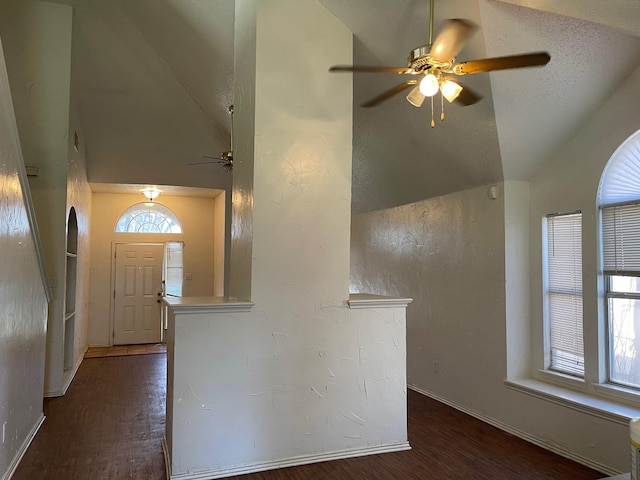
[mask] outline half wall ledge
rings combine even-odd
[[[386,308],[392,308],[401,307],[405,308],[414,300],[411,298],[403,298],[379,295],[362,293],[354,293],[349,295],[348,305],[350,309]]]
[[[165,304],[171,308],[175,313],[184,314],[220,313],[241,312],[246,312],[251,310],[254,306],[254,302],[240,300],[233,297],[207,296],[203,297],[163,297]]]

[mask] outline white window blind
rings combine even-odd
[[[624,273],[634,275],[640,275],[640,203],[603,207],[602,214],[603,267],[606,274]]]
[[[582,216],[580,212],[569,214],[547,216],[547,290],[548,310],[547,315],[549,336],[548,340],[549,348],[550,369],[577,376],[584,377],[583,313],[582,308]]]
[[[183,282],[183,254],[184,242],[167,242],[165,249],[165,294],[179,297],[182,296]]]

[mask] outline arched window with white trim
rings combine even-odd
[[[134,205],[130,207],[121,215],[116,224],[114,232],[123,233],[179,234],[183,232],[179,221],[175,215],[169,208],[157,203],[143,202]]]
[[[621,144],[607,164],[602,175],[598,195],[598,202],[601,210],[602,254],[607,318],[608,366],[608,382],[640,389],[640,130]]]

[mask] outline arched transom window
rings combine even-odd
[[[640,130],[632,135],[618,148],[609,161],[602,175],[599,193],[599,202],[601,210],[601,222],[602,264],[605,282],[605,288],[608,354],[608,382],[640,390]]]
[[[153,233],[178,234],[182,233],[181,225],[174,213],[169,209],[161,204],[144,202],[136,204],[130,207],[124,212],[116,223],[115,232],[126,233]]]

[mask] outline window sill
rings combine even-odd
[[[619,385],[609,384],[594,384],[593,387],[595,391],[600,395],[608,397],[615,401],[619,401],[640,409],[640,393],[636,390]]]
[[[546,382],[549,382],[558,385],[581,390],[586,391],[587,387],[587,384],[583,378],[573,376],[566,374],[561,373],[548,370],[538,370],[538,374],[540,378]]]
[[[640,398],[636,394],[634,399],[637,406],[631,406],[623,403],[620,397],[614,397],[610,391],[621,389],[608,385],[594,385],[594,392],[580,391],[567,387],[532,379],[519,379],[515,380],[505,380],[506,387],[519,392],[596,417],[627,426],[631,418],[640,417]],[[626,397],[625,403],[629,403],[629,399]],[[544,373],[555,376],[552,372]]]

